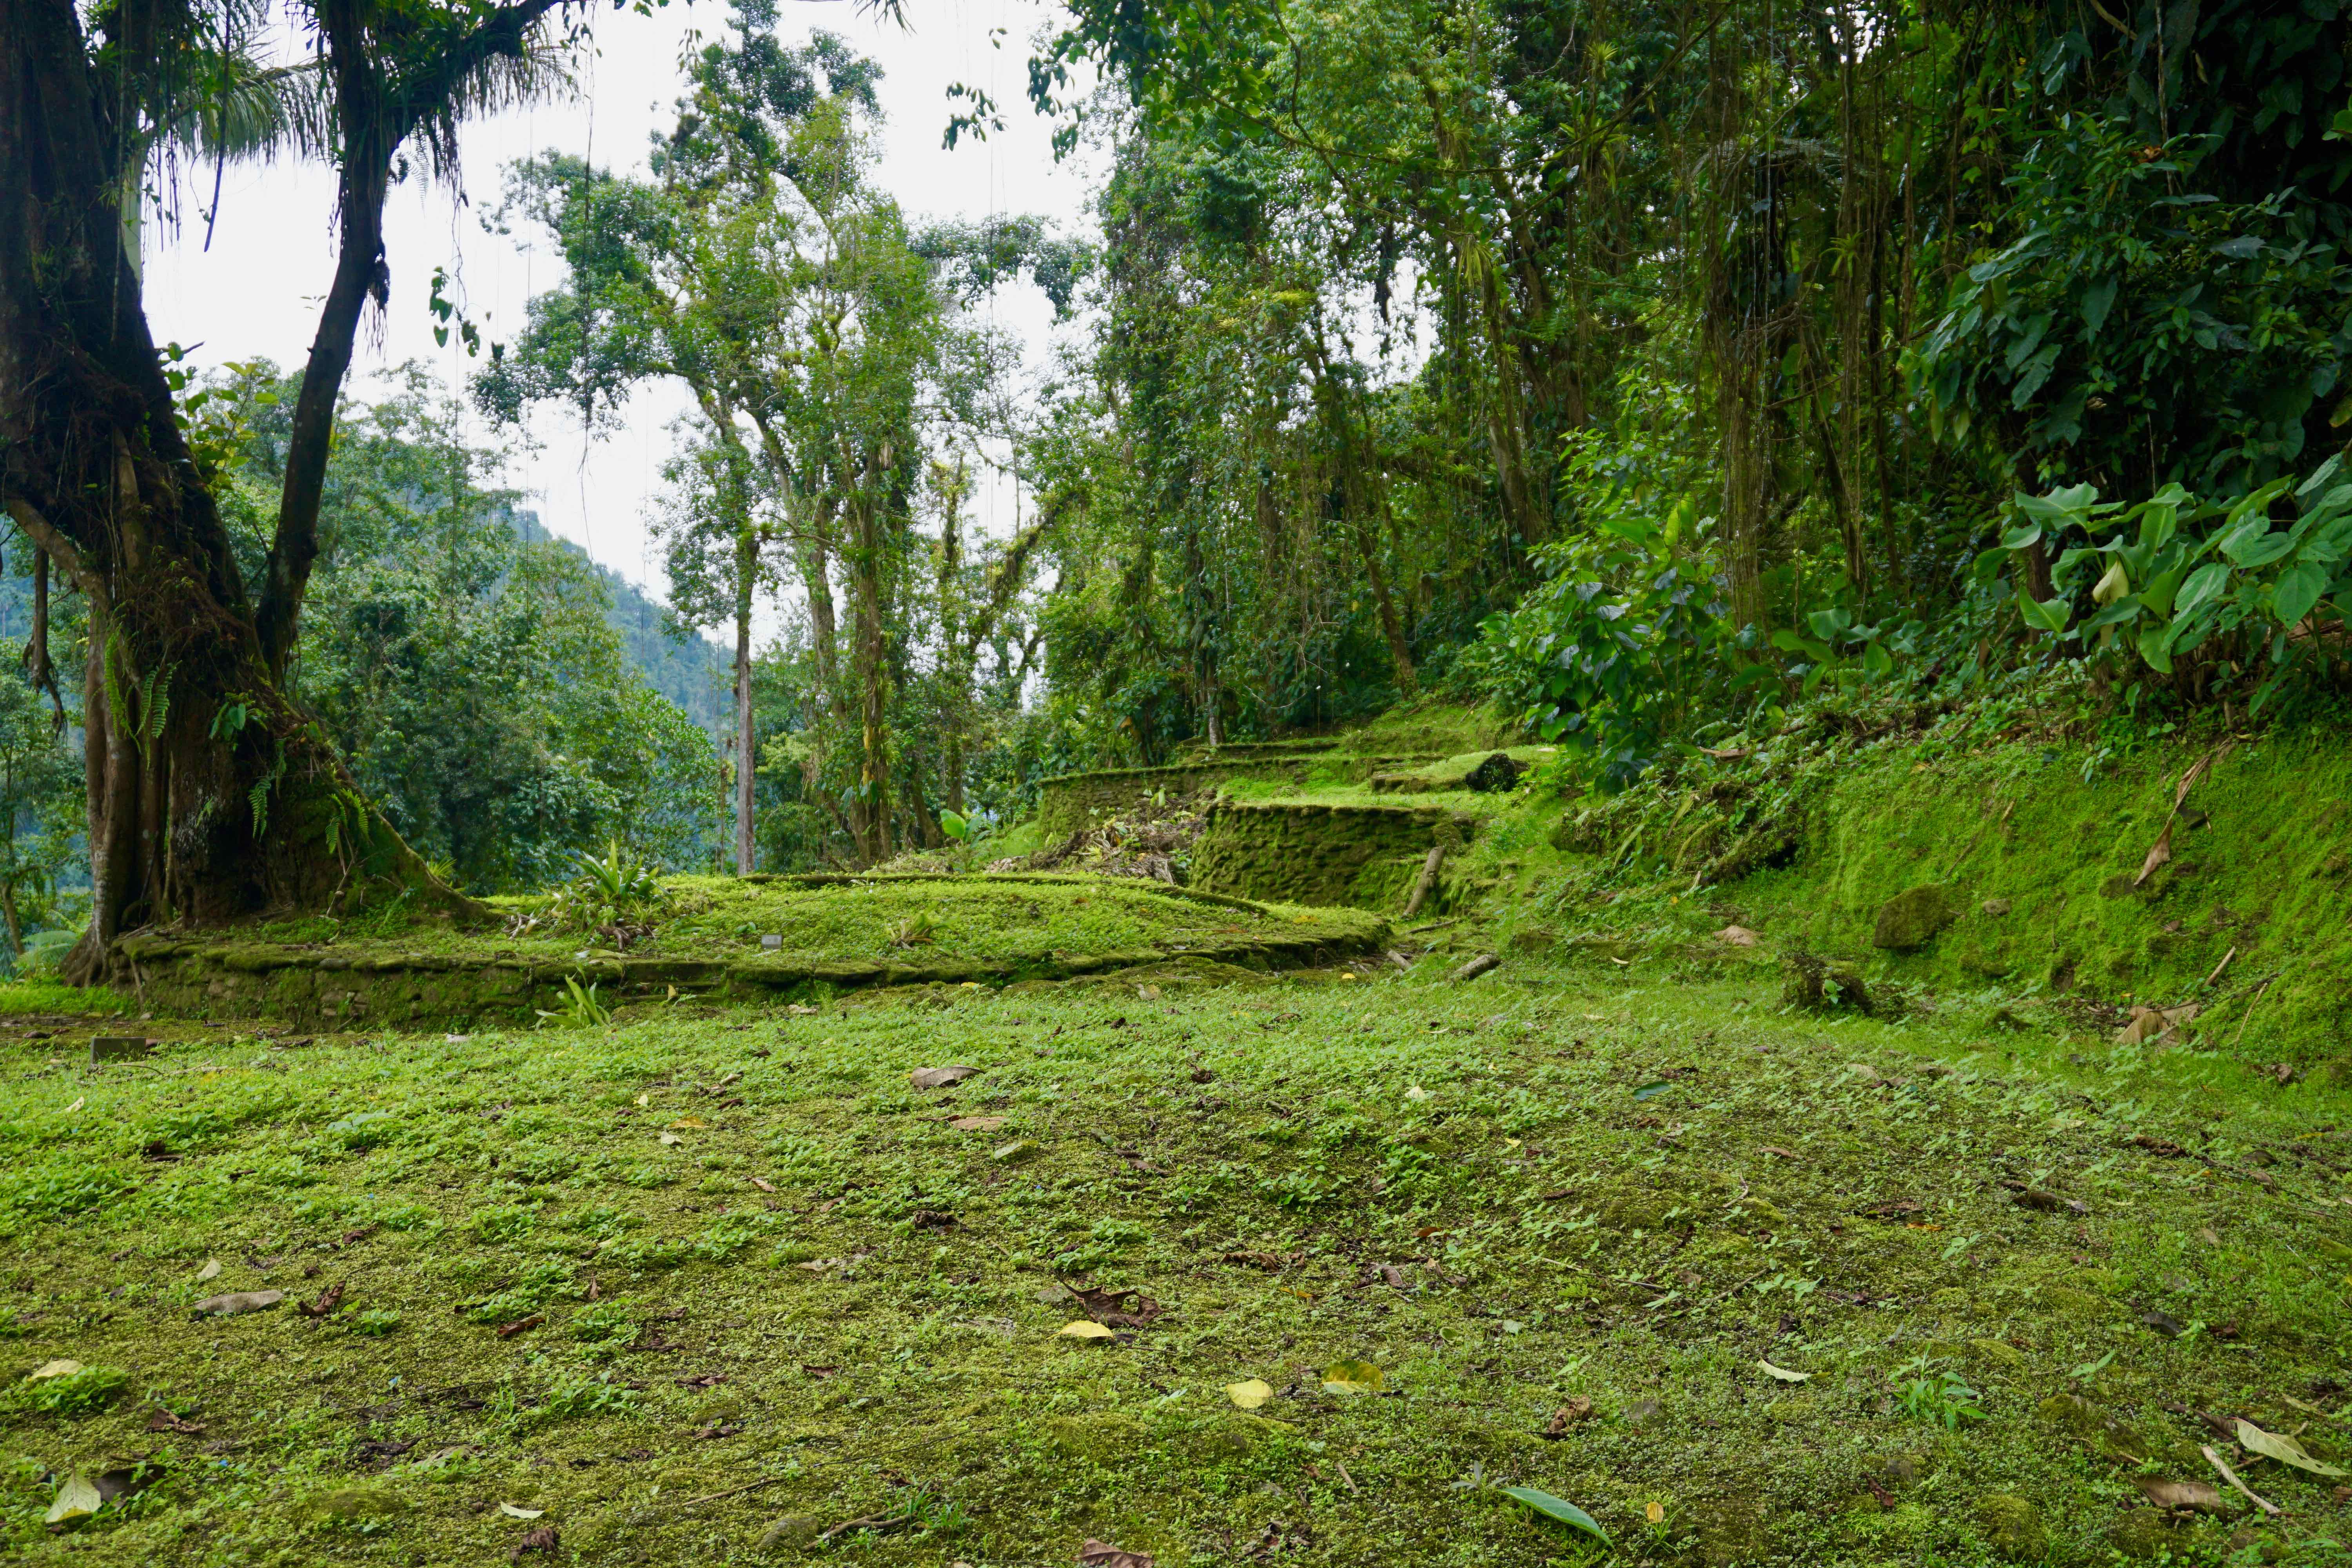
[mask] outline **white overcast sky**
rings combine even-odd
[[[457,340],[436,349],[426,304],[433,268],[445,266],[462,281],[464,304],[489,339],[510,338],[522,326],[524,300],[561,280],[561,263],[520,229],[510,237],[484,232],[479,216],[498,202],[506,163],[543,149],[590,154],[599,163],[642,169],[649,133],[670,123],[681,51],[695,29],[715,36],[728,16],[724,3],[672,4],[649,17],[596,7],[596,54],[579,68],[580,96],[475,122],[463,130],[464,195],[415,179],[393,192],[386,218],[393,295],[380,345],[365,329],[346,395],[366,399],[380,387],[379,375],[412,358],[432,364],[454,385],[469,368]],[[836,0],[784,0],[782,30],[796,38],[817,27],[841,34],[883,67],[884,157],[877,177],[915,220],[1036,212],[1073,233],[1091,233],[1087,151],[1056,164],[1047,125],[1028,111],[1024,91],[1030,37],[1052,14],[1033,0],[910,0],[906,32]],[[331,172],[322,166],[284,163],[229,168],[208,251],[200,210],[211,185],[184,194],[178,232],[151,226],[145,301],[157,341],[199,344],[199,363],[267,356],[289,370],[302,365],[334,264]],[[660,597],[667,588],[646,524],[683,396],[669,387],[639,393],[625,430],[592,440],[561,411],[542,409],[530,426],[539,449],[520,454],[508,474],[550,529]],[[951,82],[984,87],[1003,109],[1006,129],[983,142],[941,148]],[[1053,330],[1049,307],[1024,284],[1003,290],[988,309],[1026,340],[1030,364],[1041,365]],[[1002,484],[979,498],[982,525],[999,537],[1011,531],[1015,497]]]

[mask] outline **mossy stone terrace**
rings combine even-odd
[[[499,900],[511,929],[489,935],[447,926],[310,922],[221,936],[142,935],[125,944],[142,1001],[190,1013],[278,1018],[305,1025],[524,1022],[568,999],[571,985],[596,986],[600,1006],[690,993],[806,1002],[835,991],[874,985],[997,984],[1042,981],[1171,963],[1265,970],[1362,952],[1386,939],[1384,922],[1354,910],[1280,907],[1141,881],[1010,874],[956,877],[906,875],[672,879],[648,932],[624,952],[599,948],[600,935],[534,923],[546,900]]]

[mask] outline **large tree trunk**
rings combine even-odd
[[[104,973],[116,936],[158,922],[215,923],[272,910],[317,910],[395,891],[420,891],[445,907],[472,907],[439,887],[396,836],[361,800],[322,731],[279,690],[212,495],[182,435],[117,213],[123,172],[111,159],[107,89],[89,64],[71,0],[9,0],[0,6],[0,504],[89,603],[90,650],[85,694],[93,896],[90,927],[66,966],[77,982]]]
[[[746,520],[739,524],[737,539],[737,582],[735,667],[736,743],[737,765],[735,785],[735,853],[737,875],[749,877],[755,869],[754,801],[755,753],[751,614],[758,561],[758,541]]]

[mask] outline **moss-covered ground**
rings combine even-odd
[[[1090,1537],[1172,1563],[2105,1563],[2118,1551],[2195,1562],[2338,1562],[2351,1518],[2336,1481],[2252,1456],[2207,1419],[2297,1435],[2318,1462],[2344,1461],[2352,1133],[2338,1089],[2263,1076],[2219,1054],[2160,1053],[1959,1004],[1845,1022],[1780,1011],[1768,966],[1612,973],[1517,955],[1473,984],[1443,979],[1447,961],[1197,987],[1096,984],[866,993],[812,1012],[669,1006],[600,1027],[502,1033],[301,1037],[156,1019],[152,1060],[89,1067],[87,1016],[26,1013],[0,1031],[0,1288],[7,1548],[26,1561],[159,1564],[843,1562],[990,1568],[1069,1563]],[[1535,1519],[1497,1488],[1532,1486],[1590,1510],[1613,1551]],[[73,1476],[150,1484],[54,1530],[42,1521]],[[2221,1518],[2149,1508],[2138,1481],[2212,1481]],[[2263,1519],[2219,1481],[2204,1444],[2283,1514]],[[199,1318],[199,1300],[282,1289],[264,1310]],[[976,1067],[950,1088],[916,1089],[910,1071]],[[1269,1392],[1253,1411],[1227,1391],[1255,1379]]]

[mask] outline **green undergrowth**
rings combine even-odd
[[[1767,951],[1802,951],[1852,963],[1897,991],[2002,991],[2121,1020],[2129,1005],[2199,1006],[2181,1037],[2308,1066],[2346,1058],[2352,1020],[2352,752],[2340,735],[2305,731],[2251,737],[2177,734],[2120,758],[2018,736],[2008,714],[1895,708],[1866,716],[1820,710],[1785,730],[1686,761],[1618,795],[1549,805],[1551,855],[1520,845],[1545,870],[1509,918],[1567,941],[1614,938],[1691,950],[1730,923],[1757,932]],[[2179,783],[2200,761],[2207,764],[2173,816]]]
[[[518,957],[560,962],[622,945],[635,957],[831,962],[884,959],[992,965],[1013,973],[1027,963],[1062,956],[1138,951],[1242,950],[1261,940],[1295,941],[1303,935],[1359,945],[1378,936],[1378,923],[1358,911],[1257,904],[1167,888],[1143,879],[1032,874],[997,877],[906,876],[756,879],[702,877],[665,878],[659,900],[629,910],[626,924],[585,931],[549,916],[553,901],[543,896],[492,900],[503,923],[486,930],[399,917],[344,921],[317,919],[244,928],[233,941],[336,948],[362,954]]]
[[[810,1012],[728,1012],[545,1033],[303,1037],[158,1021],[155,1058],[92,1069],[55,1024],[0,1030],[0,1361],[7,1367],[0,1528],[24,1561],[132,1564],[485,1563],[553,1529],[557,1560],[593,1564],[827,1561],[997,1568],[1067,1562],[1089,1537],[1171,1563],[2104,1563],[2119,1550],[2201,1563],[2344,1561],[2336,1483],[2224,1447],[2282,1520],[2173,1518],[2143,1506],[2137,1479],[2212,1479],[2200,1412],[2251,1420],[2342,1461],[2351,1146],[2340,1092],[2257,1076],[2214,1054],[2093,1048],[2039,1033],[1990,1035],[1951,1008],[1892,1022],[1783,1014],[1759,973],[1666,985],[1513,958],[1475,984],[1445,984],[1436,953],[1412,973],[1325,970],[1207,990],[1115,984],[873,994]],[[1616,1542],[1612,1555],[1535,1518],[1496,1489],[1530,1486],[1584,1508]],[[151,1481],[75,1525],[41,1522],[74,1474]],[[1075,1339],[1073,1286],[1139,1290],[1110,1339]],[[283,1289],[266,1310],[200,1319],[199,1300]],[[978,1068],[951,1088],[915,1089],[910,1071]],[[1272,1392],[1253,1413],[1224,1391],[1253,1379]]]

